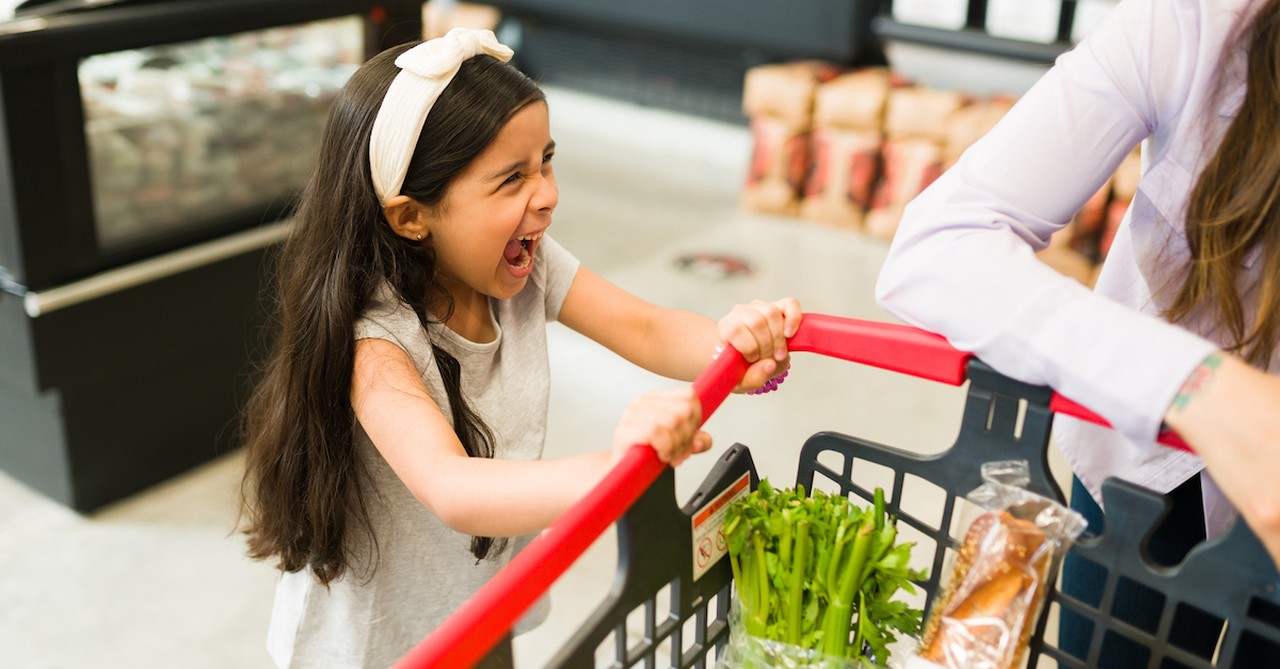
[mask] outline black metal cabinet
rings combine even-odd
[[[259,281],[265,250],[259,247],[133,285],[31,317],[21,299],[0,296],[0,359],[5,367],[0,390],[0,468],[56,500],[79,510],[92,510],[173,476],[237,446],[235,417],[250,375],[249,355],[264,324]]]
[[[422,2],[399,0],[118,0],[80,11],[41,11],[0,24],[0,469],[75,509],[91,510],[170,477],[237,445],[236,420],[262,336],[264,258],[288,230],[287,214],[307,172],[330,99],[363,59],[385,47],[420,36]]]

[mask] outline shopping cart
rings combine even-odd
[[[510,628],[616,519],[618,551],[616,579],[604,602],[550,662],[550,667],[713,667],[727,640],[732,574],[722,548],[714,542],[718,513],[733,497],[755,487],[758,481],[748,448],[734,444],[720,458],[688,503],[677,506],[673,470],[661,463],[649,446],[634,447],[606,478],[396,666],[408,668],[511,667]],[[956,516],[966,494],[981,484],[980,464],[996,460],[1026,460],[1030,466],[1032,491],[1063,501],[1064,497],[1049,469],[1047,455],[1052,417],[1059,412],[1106,424],[1099,416],[1047,388],[1021,383],[999,374],[968,353],[955,350],[940,337],[910,327],[809,313],[788,346],[792,352],[811,352],[959,386],[969,382],[956,444],[938,455],[923,455],[838,433],[822,432],[809,437],[800,453],[796,483],[811,491],[816,487],[871,502],[874,490],[864,482],[868,473],[883,482],[889,510],[929,563],[928,580],[921,584],[927,607],[937,593],[947,555],[958,545]],[[1117,635],[1149,651],[1149,667],[1182,666],[1192,668],[1255,666],[1280,667],[1280,576],[1261,544],[1242,521],[1224,536],[1200,545],[1177,567],[1156,566],[1144,554],[1144,541],[1167,510],[1167,499],[1136,486],[1110,479],[1103,486],[1107,528],[1102,535],[1082,537],[1071,550],[1107,573],[1101,600],[1087,603],[1053,589],[1029,643],[1027,667],[1095,667],[1106,636]],[[748,366],[732,348],[715,359],[693,384],[707,418],[733,389]],[[1174,612],[1197,611],[1219,630],[1221,640],[1215,659],[1207,661],[1185,650],[1169,632]],[[1127,623],[1112,615],[1119,592],[1152,591],[1164,599],[1161,617],[1153,630]],[[1053,612],[1072,611],[1093,626],[1087,657],[1074,657],[1055,646],[1049,621]],[[923,497],[941,500],[928,512],[913,511],[907,501]],[[1173,433],[1159,438],[1172,448],[1187,448]],[[1273,658],[1262,665],[1237,663],[1236,657]]]

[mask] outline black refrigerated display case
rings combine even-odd
[[[119,0],[93,3],[45,3],[0,24],[0,470],[78,510],[93,510],[200,464],[237,446],[235,418],[245,393],[266,321],[261,297],[268,274],[263,258],[288,233],[288,212],[305,178],[331,98],[363,59],[387,46],[420,37],[422,2],[354,0]]]

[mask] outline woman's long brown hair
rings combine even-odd
[[[354,325],[379,287],[388,284],[426,328],[432,313],[450,312],[451,303],[428,305],[429,296],[447,295],[437,284],[435,256],[429,243],[403,239],[392,232],[372,187],[368,151],[371,129],[383,96],[398,71],[393,60],[412,43],[381,52],[354,73],[333,104],[319,147],[316,165],[295,212],[292,233],[279,252],[274,278],[275,301],[274,345],[244,413],[243,426],[246,460],[240,510],[251,558],[274,559],[283,571],[296,571],[309,566],[317,579],[326,584],[342,575],[360,556],[353,555],[351,532],[365,531],[377,553],[368,509],[368,479],[354,445],[355,419],[349,396],[354,360]],[[519,71],[486,55],[468,59],[432,108],[415,149],[401,192],[428,207],[440,207],[450,181],[487,147],[514,113],[544,96],[534,83]],[[493,436],[462,395],[457,361],[440,348],[432,346],[448,395],[455,431],[469,456],[493,456]],[[483,559],[495,547],[492,538],[473,537],[472,553]]]
[[[1171,305],[1165,311],[1165,318],[1175,322],[1206,310],[1225,326],[1231,338],[1230,350],[1255,365],[1266,369],[1280,339],[1280,0],[1268,0],[1255,14],[1251,24],[1239,37],[1248,54],[1246,70],[1247,91],[1236,118],[1229,126],[1220,145],[1200,175],[1190,195],[1185,220],[1185,230],[1192,263]],[[1259,251],[1258,283],[1249,291],[1255,304],[1246,305],[1242,273],[1247,256]],[[1249,319],[1247,306],[1256,306],[1256,315]]]

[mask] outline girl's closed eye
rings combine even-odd
[[[502,182],[501,187],[505,187],[518,181],[525,178],[531,178],[536,174],[532,171],[527,175],[519,171],[516,171],[511,174]],[[543,157],[541,169],[544,169],[550,165],[552,158],[554,154],[548,154]]]

